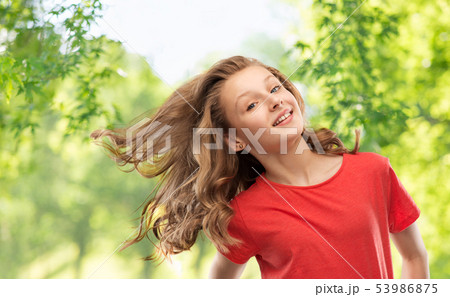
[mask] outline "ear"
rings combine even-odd
[[[238,138],[234,138],[232,135],[228,134],[224,134],[224,140],[227,145],[234,151],[237,152],[243,150],[246,146],[246,144]]]

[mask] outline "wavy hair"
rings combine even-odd
[[[125,243],[121,250],[143,239],[151,229],[159,242],[154,253],[142,259],[152,261],[163,255],[163,260],[189,249],[195,244],[200,229],[210,239],[217,249],[228,252],[227,246],[241,243],[238,239],[231,237],[227,231],[228,224],[234,214],[229,204],[230,200],[253,184],[258,174],[249,168],[253,167],[260,173],[266,170],[252,154],[231,154],[222,149],[207,149],[203,144],[224,141],[216,134],[201,134],[199,138],[200,142],[200,152],[194,154],[193,145],[194,129],[218,128],[227,129],[231,127],[220,104],[221,89],[228,78],[235,73],[249,66],[259,65],[271,72],[298,101],[305,123],[302,134],[312,151],[318,153],[312,139],[316,138],[326,153],[339,154],[346,153],[355,154],[359,149],[359,130],[355,130],[356,138],[354,150],[349,151],[333,131],[325,128],[315,129],[306,129],[305,108],[303,99],[296,87],[278,70],[264,64],[256,59],[240,56],[233,56],[217,62],[205,72],[195,76],[175,90],[157,110],[151,118],[145,118],[138,123],[124,128],[94,130],[89,136],[111,153],[110,157],[120,166],[132,164],[132,168],[126,172],[136,170],[143,176],[149,178],[162,176],[152,192],[157,191],[153,199],[147,200],[140,216],[140,224],[136,236]],[[150,139],[152,143],[152,150],[145,149]],[[165,150],[168,137],[171,141],[171,146]],[[168,129],[154,129],[161,124]],[[102,139],[106,136],[110,143]]]

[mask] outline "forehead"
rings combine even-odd
[[[269,75],[274,76],[267,69],[261,66],[250,66],[234,74],[228,78],[226,84],[225,82],[226,87],[224,87],[230,91],[234,91],[240,94],[240,91],[245,91],[250,88],[249,84],[256,83],[262,83],[265,78]]]
[[[265,79],[269,76],[275,78],[272,73],[265,68],[261,66],[250,66],[230,76],[224,84],[222,91],[222,96],[224,100],[226,105],[230,105],[234,106],[237,100],[238,96],[247,91],[256,91],[265,85]]]

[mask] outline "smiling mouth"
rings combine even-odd
[[[277,126],[283,122],[287,119],[291,117],[293,113],[293,110],[291,110],[288,116],[282,120],[280,121],[277,120],[273,125],[273,127]]]

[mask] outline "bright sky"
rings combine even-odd
[[[138,0],[104,0],[103,20],[98,20],[99,28],[93,29],[94,34],[100,32],[106,34],[109,38],[122,41],[130,52],[144,55],[157,76],[173,87],[176,82],[195,72],[195,64],[211,52],[220,52],[221,58],[236,54],[247,55],[240,48],[240,44],[251,35],[258,33],[264,33],[271,38],[275,38],[285,41],[289,39],[289,26],[300,24],[298,13],[289,5],[271,0],[253,0],[241,1],[237,0],[221,1],[186,1],[178,0],[166,1],[154,0],[150,1]]]

